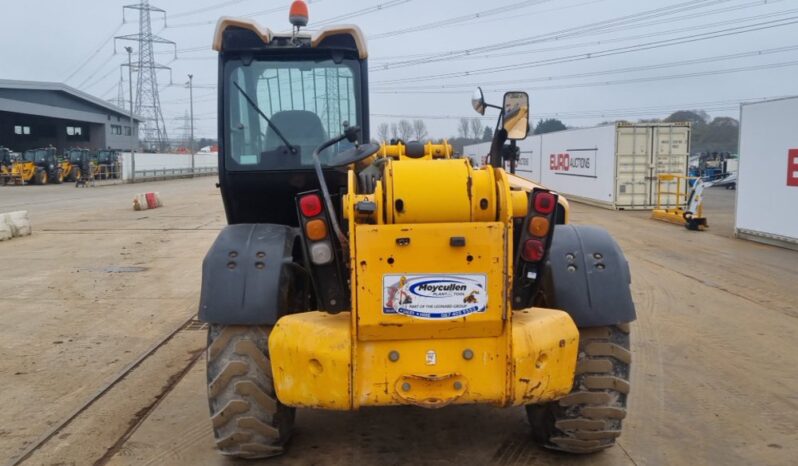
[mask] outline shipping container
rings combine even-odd
[[[657,186],[657,175],[667,173],[686,174],[690,145],[690,123],[652,123],[638,124],[617,123],[610,125],[562,131],[533,136],[518,142],[520,157],[516,174],[566,195],[570,199],[620,210],[641,210],[654,208],[656,204]],[[489,150],[489,142],[464,147],[465,154],[480,161]],[[671,204],[675,203],[675,198],[664,196],[663,200]],[[673,186],[665,186],[666,190],[674,190]]]
[[[735,223],[735,234],[739,237],[790,248],[798,250],[798,97],[781,99],[741,105],[740,126],[739,159]]]

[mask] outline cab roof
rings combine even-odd
[[[254,33],[262,40],[264,44],[269,44],[276,38],[289,38],[293,35],[289,33],[283,34],[275,34],[268,28],[261,27],[257,22],[248,19],[228,17],[223,17],[218,20],[213,43],[213,50],[220,52],[224,50],[224,34],[227,29],[232,28],[236,28],[248,30]],[[310,47],[315,48],[322,44],[326,40],[338,36],[349,36],[354,42],[360,59],[366,59],[368,55],[365,38],[360,29],[354,25],[341,25],[321,29],[313,34],[301,33],[297,36],[310,41]]]

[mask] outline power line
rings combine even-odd
[[[322,26],[334,23],[344,19],[348,19],[384,10],[390,8],[408,3],[413,0],[391,0],[373,6],[353,11],[329,18],[313,23],[313,27]]]
[[[479,60],[490,59],[510,56],[512,57],[554,51],[575,49],[587,46],[594,46],[666,35],[672,35],[680,32],[691,31],[781,16],[796,13],[798,9],[791,9],[781,11],[714,22],[634,35],[601,40],[597,40],[528,50],[517,50],[498,53],[494,51],[452,58],[446,61]],[[662,19],[655,21],[626,26],[622,28],[612,28],[581,35],[579,37],[611,33],[620,30],[624,31],[679,21],[686,19],[690,20],[705,16],[728,12],[739,9],[772,4],[784,0],[759,0],[740,5],[712,10],[671,18]],[[419,58],[429,54],[416,54],[394,57],[393,59]],[[392,59],[388,57],[370,58],[370,62],[375,63]]]
[[[197,14],[222,8],[236,4],[245,2],[250,0],[230,0],[223,2],[219,3],[206,7],[193,9],[180,12],[170,15],[171,18],[177,18],[195,15]]]
[[[560,89],[568,89],[612,85],[662,81],[667,80],[718,75],[732,73],[752,71],[758,71],[788,67],[798,65],[798,60],[794,61],[779,62],[766,64],[706,71],[650,77],[632,78],[619,80],[569,84],[531,87],[527,87],[525,91],[536,91]],[[462,94],[464,91],[417,91],[407,92],[385,91],[374,91],[375,94],[406,94],[410,93],[415,94]],[[499,89],[484,89],[487,91],[495,91]]]
[[[368,36],[368,40],[378,40],[430,29],[438,29],[443,27],[481,19],[510,11],[513,11],[552,1],[553,0],[526,0],[498,7],[479,11],[456,17],[427,23],[411,27],[407,27]]]
[[[374,82],[374,84],[389,84],[426,81],[489,74],[505,71],[531,68],[555,64],[559,64],[617,55],[696,42],[774,28],[786,26],[798,23],[798,16],[791,17],[732,28],[722,29],[705,33],[696,34],[604,50],[561,57],[557,57],[517,64],[481,68],[469,71],[432,74]]]
[[[291,4],[286,4],[280,6],[264,10],[260,10],[240,15],[236,15],[236,17],[253,17],[265,15],[282,11],[287,11]],[[207,25],[216,24],[217,20],[207,20],[203,21],[194,21],[196,22],[183,23],[167,26],[170,28],[183,28]],[[312,3],[317,3],[323,0],[317,0]]]
[[[616,74],[656,70],[673,67],[707,63],[768,55],[788,52],[798,50],[798,45],[791,45],[787,46],[743,52],[684,60],[632,67],[627,67],[615,69],[577,73],[507,80],[491,81],[483,81],[476,83],[464,83],[401,87],[371,88],[376,91],[384,90],[397,91],[434,91],[444,89],[472,89],[477,86],[517,84],[523,84],[537,82],[553,82],[570,79]]]
[[[88,90],[93,88],[104,81],[110,76],[118,70],[115,64],[110,70],[100,77],[84,87],[85,81],[78,86],[78,88],[84,90]],[[87,80],[93,77],[96,73],[90,76]]]
[[[62,82],[67,82],[73,78],[77,73],[84,69],[84,68],[91,60],[97,56],[104,47],[108,44],[124,25],[124,22],[118,24],[116,28],[106,37],[101,41],[94,51],[69,74]]]
[[[589,32],[594,32],[613,27],[621,26],[653,18],[706,7],[714,4],[725,3],[731,0],[695,0],[669,6],[596,22],[585,25],[572,27],[553,32],[466,49],[431,53],[421,58],[394,62],[382,65],[381,71],[397,67],[404,67],[431,62],[439,62],[462,56],[473,55],[479,53],[523,46],[546,41],[557,40],[583,35]]]
[[[590,0],[582,3],[541,10],[536,10],[530,13],[513,15],[513,19],[533,15],[541,16],[541,14],[575,8],[597,3],[603,2],[608,0]],[[430,52],[425,52],[423,53],[419,53],[378,57],[369,57],[370,63],[375,63],[389,60],[410,59],[430,56]],[[495,19],[480,20],[480,24],[490,23],[498,21],[506,21],[506,18],[497,18]],[[366,37],[370,41],[374,39],[373,34]],[[467,58],[476,57],[473,55],[469,55]],[[437,30],[437,27],[432,30]]]

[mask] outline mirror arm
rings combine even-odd
[[[348,241],[346,237],[339,226],[329,191],[323,172],[319,156],[320,152],[348,137],[346,133],[329,140],[314,150],[312,155],[314,162],[315,171],[319,181],[322,194],[326,207],[330,214],[330,218],[332,225],[337,237],[340,242],[343,249],[348,252]]]
[[[503,168],[502,152],[502,148],[507,139],[507,131],[500,127],[494,134],[489,154],[489,164],[496,168]]]
[[[510,163],[510,172],[511,174],[515,174],[516,166],[516,155],[518,150],[516,140],[511,140],[510,143],[510,152],[511,156]]]

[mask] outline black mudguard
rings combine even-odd
[[[288,226],[271,224],[235,224],[224,228],[208,252],[203,262],[201,295],[198,316],[201,321],[217,324],[234,325],[274,325],[281,316],[289,313],[294,309],[297,295],[294,285],[297,281],[292,252],[298,237],[297,229]]]
[[[630,322],[636,319],[636,313],[630,290],[631,277],[628,263],[616,241],[604,230],[598,227],[568,224],[555,227],[544,280],[544,292],[547,306],[568,312],[578,327],[604,326]]]

